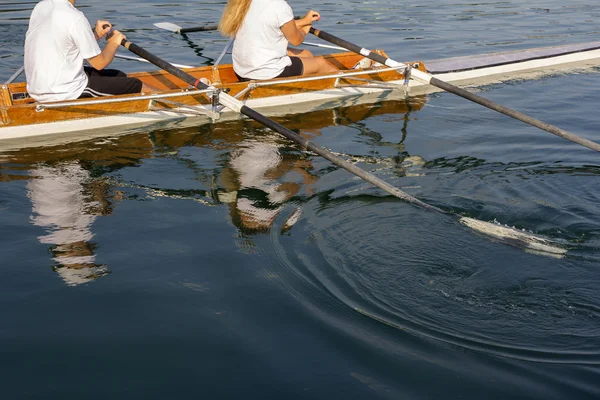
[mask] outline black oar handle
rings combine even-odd
[[[106,38],[107,42],[114,34],[114,31],[112,30],[106,34]],[[124,38],[120,44],[121,45],[125,47],[129,47],[127,45],[128,41],[125,39]],[[109,25],[106,24],[102,27],[105,28],[109,26]]]
[[[151,63],[192,86],[201,90],[207,89],[209,86],[204,83],[190,74],[178,68],[156,56],[137,45],[124,39],[121,44],[123,46],[140,57],[145,59]]]
[[[318,37],[326,41],[336,45],[344,48],[348,50],[362,55],[366,57],[384,65],[388,65],[389,61],[390,59],[377,53],[376,53],[340,38],[323,31],[310,27],[309,33],[313,34]]]

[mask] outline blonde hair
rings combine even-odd
[[[228,0],[227,4],[223,12],[219,25],[219,30],[222,35],[232,37],[236,35],[242,24],[246,15],[252,0]]]

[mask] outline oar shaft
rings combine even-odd
[[[437,78],[431,77],[430,84],[444,90],[501,113],[525,123],[563,138],[600,152],[600,144],[596,143],[555,126],[542,121],[505,106],[499,104],[460,88],[443,81]]]
[[[20,67],[4,84],[9,84],[13,82],[15,80],[22,74],[24,70],[24,66]]]
[[[200,26],[196,27],[184,28],[180,29],[179,33],[202,32],[200,31],[214,31],[218,30],[218,25],[208,25],[206,26]]]
[[[326,32],[311,27],[309,32],[313,34],[321,39],[336,45],[344,48],[348,50],[362,55],[379,63],[393,67],[397,67],[396,63],[393,65],[389,65],[385,63],[389,61],[387,60],[393,61],[386,57],[354,44],[336,36],[330,34]]]
[[[174,66],[133,43],[123,39],[121,45],[125,47],[133,53],[149,61],[149,62],[166,71],[187,83],[201,89],[206,89],[208,86],[201,82],[195,83],[196,79],[191,75]]]
[[[428,73],[416,69],[411,72],[412,77],[422,82],[439,88],[511,117],[538,128],[596,151],[600,152],[600,144],[594,142],[532,117],[510,108],[501,105],[439,79]],[[352,51],[387,66],[392,67],[402,68],[404,64],[381,55],[323,31],[317,30],[311,27],[309,32],[324,40]]]
[[[368,172],[335,155],[327,150],[313,143],[280,124],[268,118],[247,106],[237,99],[225,93],[220,93],[219,98],[220,103],[224,106],[246,115],[290,140],[319,155],[389,193],[399,198],[426,209],[442,213],[448,213],[441,209],[425,203],[380,179]],[[129,42],[125,38],[121,44],[135,54],[150,61],[153,64],[185,82],[199,89],[207,89],[210,87],[193,76],[177,68],[133,43]]]
[[[300,136],[287,128],[271,120],[245,105],[241,107],[240,112],[295,142],[305,148],[317,154],[357,176],[372,184],[397,197],[426,209],[442,213],[448,213],[436,207],[423,202],[371,174],[338,156]]]

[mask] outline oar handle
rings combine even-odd
[[[364,48],[340,38],[323,31],[310,27],[309,33],[313,34],[321,39],[334,44],[338,46],[342,47],[352,52],[360,54],[381,64],[389,66],[387,63],[390,59],[379,54]],[[396,65],[391,66],[395,67]]]
[[[108,32],[105,37],[107,41],[114,35],[114,31],[112,30]],[[127,43],[129,42],[125,39],[123,39],[121,43],[121,45],[127,48],[128,48]],[[103,25],[103,27],[104,28],[110,27],[108,26],[110,25],[107,24]]]

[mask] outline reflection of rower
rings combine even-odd
[[[72,143],[67,147],[63,146],[26,149],[6,156],[6,162],[29,166],[31,178],[27,184],[27,191],[32,203],[31,223],[46,230],[39,238],[41,243],[49,245],[55,264],[54,268],[67,284],[73,286],[91,281],[110,272],[107,267],[96,263],[94,236],[92,225],[99,216],[111,214],[113,204],[119,197],[119,192],[111,190],[110,181],[92,176],[87,163],[113,170],[137,163],[138,160],[148,156],[153,149],[146,134],[134,134],[116,138],[104,145],[93,142]]]
[[[238,228],[247,233],[267,231],[281,212],[286,202],[300,191],[303,185],[311,185],[317,178],[309,173],[311,167],[310,158],[299,158],[297,153],[281,153],[281,139],[262,136],[252,141],[247,135],[241,134],[249,122],[244,120],[236,120],[200,128],[179,129],[174,136],[170,130],[163,133],[155,132],[154,139],[157,146],[172,149],[184,146],[210,147],[220,151],[231,151],[231,156],[228,165],[222,169],[218,181],[218,201],[229,204],[232,221]],[[411,111],[421,109],[424,97],[382,102],[374,104],[356,104],[349,107],[316,110],[300,115],[289,115],[275,120],[293,129],[302,129],[302,135],[319,136],[325,127],[340,125],[354,125],[360,129],[361,134],[373,138],[375,146],[390,146],[398,149],[398,156],[394,157],[395,164],[409,176],[411,169],[420,167],[418,157],[411,157],[403,150]],[[399,142],[384,142],[380,134],[366,129],[360,120],[380,115],[396,115],[402,124]],[[293,171],[300,174],[304,182],[291,182],[285,175]],[[282,229],[288,229],[299,216],[299,211],[292,213]],[[197,166],[197,173],[205,179],[212,175],[213,171]],[[213,188],[213,183],[206,183]]]
[[[220,186],[226,190],[218,192],[219,201],[230,204],[230,213],[233,223],[244,232],[249,233],[266,231],[270,228],[286,201],[293,197],[304,185],[310,185],[316,178],[308,172],[311,162],[292,156],[282,155],[279,150],[280,146],[274,139],[268,140],[264,136],[258,140],[244,139],[232,152],[229,167],[224,168],[220,177]],[[303,183],[288,181],[285,175],[293,171],[302,175]]]
[[[32,179],[27,183],[28,195],[32,202],[33,213],[31,220],[34,225],[45,228],[46,233],[38,237],[41,243],[52,245],[51,251],[57,264],[55,268],[67,284],[72,286],[88,282],[107,273],[108,269],[104,266],[96,264],[91,227],[102,207],[101,203],[95,200],[85,191],[85,187],[91,180],[89,172],[85,170],[76,162],[69,162],[55,166],[41,166],[31,171]]]

